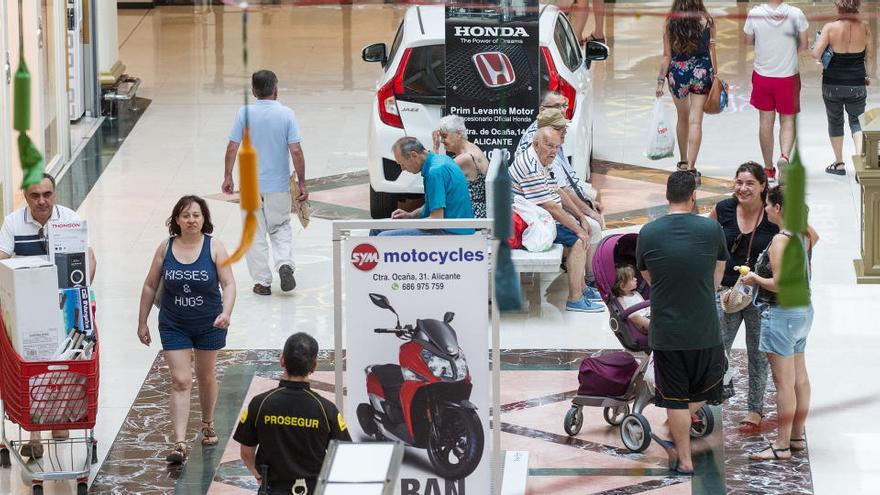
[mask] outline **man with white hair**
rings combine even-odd
[[[553,162],[562,144],[560,134],[545,126],[536,133],[531,147],[518,155],[508,170],[512,183],[513,193],[547,210],[556,222],[557,237],[554,242],[563,245],[568,252],[566,263],[569,282],[569,291],[566,307],[566,311],[585,312],[601,312],[605,308],[588,297],[585,274],[589,233],[585,227],[587,216],[578,210],[569,193],[550,178],[548,168]]]

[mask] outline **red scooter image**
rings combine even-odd
[[[393,364],[372,365],[365,368],[369,403],[358,404],[357,416],[363,432],[380,440],[387,438],[396,439],[409,446],[427,449],[428,458],[438,476],[448,479],[461,479],[472,473],[481,461],[484,445],[483,428],[474,404],[469,401],[472,385],[464,354],[458,343],[456,332],[450,325],[455,313],[446,312],[443,319],[417,319],[414,328],[410,323],[401,328],[399,316],[384,295],[372,293],[368,295],[375,306],[392,311],[398,319],[394,329],[377,328],[373,331],[378,334],[392,334],[404,341],[399,350],[399,365]]]

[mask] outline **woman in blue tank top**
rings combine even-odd
[[[217,444],[218,438],[214,428],[213,414],[218,392],[215,370],[217,351],[224,347],[236,294],[232,267],[220,265],[229,256],[222,243],[209,235],[213,229],[207,204],[201,197],[185,196],[177,202],[167,223],[170,237],[159,245],[143,287],[140,302],[138,337],[143,344],[150,345],[151,339],[147,321],[152,304],[159,304],[159,331],[165,357],[172,376],[171,415],[175,446],[166,458],[169,463],[182,463],[187,457],[186,430],[189,416],[192,375],[191,361],[194,349],[196,374],[199,385],[202,416],[202,445],[209,446]]]

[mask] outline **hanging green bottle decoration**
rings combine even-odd
[[[14,129],[19,132],[18,141],[19,160],[23,173],[22,190],[39,183],[42,179],[44,172],[44,158],[27,134],[30,124],[31,108],[31,75],[26,65],[24,56],[23,13],[22,1],[19,0],[19,65],[14,77],[14,112],[13,125]]]
[[[805,235],[807,230],[807,210],[805,201],[806,179],[806,174],[796,146],[791,161],[785,172],[784,203],[783,213],[785,229],[793,234],[783,252],[778,285],[778,299],[780,307],[802,307],[810,305],[810,296],[806,268],[807,258],[803,244],[800,240],[800,235]]]

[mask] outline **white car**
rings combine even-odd
[[[368,168],[370,179],[371,217],[386,219],[397,206],[398,200],[423,194],[423,185],[420,176],[400,171],[391,150],[392,144],[402,136],[415,136],[427,147],[431,146],[432,134],[442,116],[445,103],[445,11],[443,5],[409,7],[389,50],[384,43],[371,44],[362,50],[363,61],[381,63],[382,67],[372,107],[368,139]],[[592,147],[592,110],[591,61],[607,59],[609,49],[602,43],[589,42],[584,54],[565,14],[554,6],[549,5],[541,7],[539,30],[541,90],[556,89],[569,99],[568,117],[571,121],[564,148],[576,171],[584,178],[589,177],[588,163]]]

